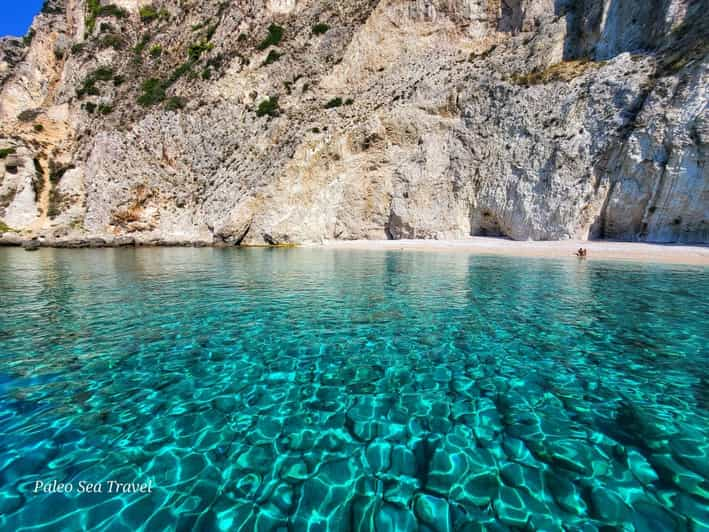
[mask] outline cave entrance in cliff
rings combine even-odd
[[[488,210],[484,210],[473,214],[471,221],[471,236],[496,237],[508,237],[501,225],[499,219],[495,214]]]
[[[5,164],[5,168],[8,173],[12,174],[16,174],[20,165],[20,161],[17,155],[13,154],[9,154],[6,159]]]

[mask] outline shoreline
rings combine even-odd
[[[313,246],[327,249],[421,251],[430,252],[454,252],[487,255],[526,257],[530,258],[577,259],[574,253],[580,248],[588,249],[588,256],[582,260],[594,261],[607,260],[686,265],[709,266],[709,244],[696,244],[692,245],[669,243],[668,244],[603,240],[589,241],[568,240],[562,241],[516,241],[503,238],[489,237],[472,237],[464,240],[381,240],[329,241]]]
[[[449,252],[489,255],[561,259],[577,258],[574,254],[578,248],[588,249],[588,255],[584,260],[594,261],[607,260],[686,265],[709,266],[709,244],[647,243],[604,240],[586,241],[573,240],[557,241],[518,241],[495,237],[472,237],[460,240],[325,240],[320,243],[233,246],[229,244],[195,240],[159,239],[144,239],[129,237],[108,238],[96,237],[53,239],[35,239],[6,234],[0,236],[0,247],[22,247],[31,251],[43,248],[67,249],[132,248],[169,247],[252,248],[289,248],[397,251]]]

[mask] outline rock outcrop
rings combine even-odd
[[[502,235],[517,239],[605,238],[667,242],[709,242],[709,174],[706,165],[709,142],[709,24],[707,0],[423,0],[278,0],[241,2],[49,0],[24,39],[3,38],[0,47],[0,155],[17,157],[18,165],[1,167],[0,220],[12,229],[44,238],[201,242],[229,245],[294,243],[330,239],[389,238],[463,238],[470,235]]]

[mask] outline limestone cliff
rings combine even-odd
[[[709,0],[285,0],[241,1],[48,0],[25,39],[0,39],[0,173],[0,226],[51,239],[97,237],[141,242],[276,243],[365,238],[462,238],[469,235],[505,235],[515,239],[613,238],[630,240],[709,242],[709,118],[707,109],[709,80]]]

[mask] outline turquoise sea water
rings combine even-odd
[[[0,530],[378,530],[709,530],[709,268],[624,263],[479,257],[461,253],[206,249],[42,250],[36,253],[0,249]],[[152,493],[108,493],[110,482],[152,483]],[[72,483],[72,493],[33,493],[38,481]],[[82,481],[102,486],[103,493],[79,493]]]

